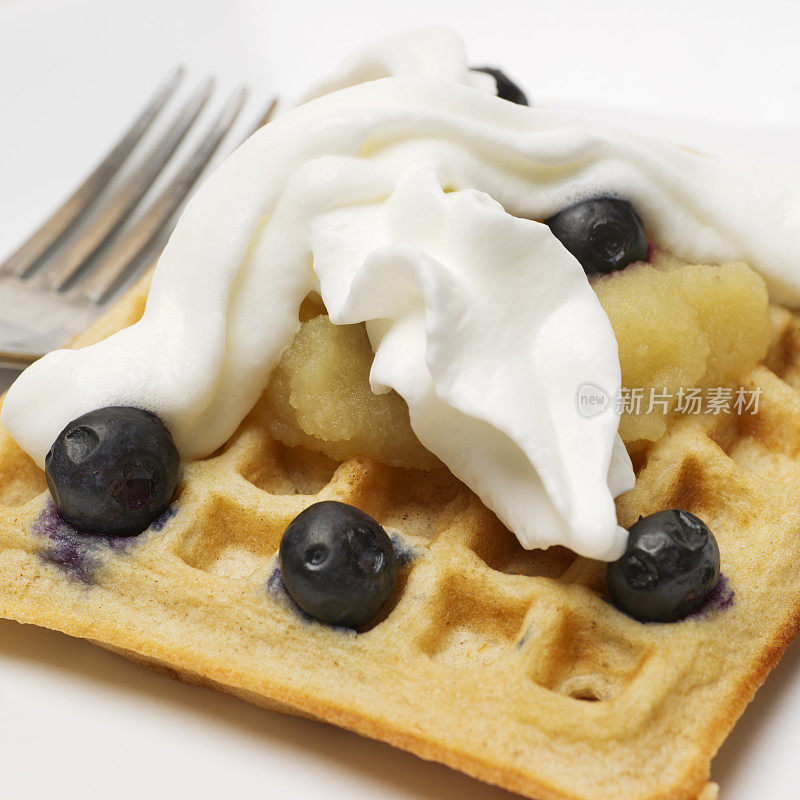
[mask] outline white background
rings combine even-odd
[[[581,107],[586,114],[619,120],[711,149],[775,159],[795,159],[795,142],[800,145],[800,5],[792,3],[611,2],[513,0],[370,0],[293,0],[289,2],[153,0],[131,2],[0,0],[0,260],[74,186],[123,128],[169,67],[180,61],[189,67],[187,86],[209,71],[220,77],[218,101],[240,81],[254,89],[241,131],[274,91],[291,97],[350,49],[367,39],[432,22],[454,25],[466,37],[472,62],[502,65],[541,104]],[[271,714],[223,696],[172,682],[86,644],[51,632],[0,621],[0,798],[28,799],[207,797],[441,798],[462,796],[483,800],[510,795],[392,749],[325,726]],[[725,800],[796,800],[800,792],[800,761],[796,754],[800,713],[800,647],[794,644],[712,764]]]

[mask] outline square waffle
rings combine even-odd
[[[283,445],[271,435],[268,404],[263,397],[230,440],[211,457],[186,464],[179,493],[170,511],[137,539],[126,543],[77,535],[56,516],[40,471],[4,430],[0,432],[0,616],[82,637],[185,681],[210,686],[271,709],[326,720],[538,800],[714,800],[717,786],[708,782],[711,758],[796,631],[800,617],[800,497],[800,320],[786,310],[773,308],[771,352],[741,383],[763,390],[757,415],[682,418],[639,460],[636,487],[618,500],[619,523],[629,526],[641,515],[676,506],[702,517],[718,537],[724,574],[715,596],[702,611],[677,624],[642,624],[623,615],[605,599],[605,566],[558,548],[527,552],[467,488],[444,469],[424,471],[392,467],[364,458],[336,461],[315,451]],[[300,511],[320,500],[343,500],[369,513],[390,532],[402,568],[395,592],[370,628],[355,632],[318,624],[300,613],[283,588],[276,554],[283,530]],[[148,291],[144,281],[75,343],[82,347],[138,320]]]

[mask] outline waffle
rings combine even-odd
[[[767,359],[742,380],[763,390],[758,415],[687,417],[675,424],[640,460],[636,487],[617,502],[621,524],[666,507],[681,507],[705,519],[719,540],[724,575],[714,597],[701,612],[678,624],[644,625],[626,617],[604,599],[604,566],[564,550],[526,551],[468,489],[443,468],[422,472],[365,459],[335,460],[306,448],[284,446],[271,436],[266,402],[260,401],[227,444],[210,458],[188,464],[173,509],[134,541],[78,537],[55,516],[41,473],[5,431],[0,431],[0,616],[85,638],[176,678],[222,690],[265,707],[334,723],[538,800],[714,800],[718,788],[709,781],[710,759],[794,634],[800,617],[800,319],[777,307],[772,311],[773,343]],[[401,566],[397,589],[373,625],[357,633],[318,624],[301,615],[284,591],[275,555],[285,526],[305,507],[323,498],[340,500],[364,509],[391,532]],[[148,288],[144,281],[75,343],[85,346],[138,319]]]

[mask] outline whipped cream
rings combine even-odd
[[[228,439],[266,386],[271,372],[298,329],[298,306],[311,290],[319,291],[335,324],[365,322],[375,354],[371,377],[374,391],[394,389],[407,401],[414,433],[530,548],[562,544],[585,556],[612,561],[621,555],[628,535],[616,523],[613,498],[634,485],[632,466],[617,434],[618,419],[612,410],[588,419],[578,413],[576,397],[585,383],[613,396],[621,380],[614,332],[578,263],[539,221],[584,197],[611,193],[634,202],[653,242],[683,258],[714,263],[743,258],[759,270],[779,302],[800,303],[800,273],[794,259],[800,245],[800,192],[758,173],[658,142],[538,109],[512,105],[474,87],[461,47],[443,47],[445,65],[436,61],[436,34],[427,31],[425,48],[417,37],[393,42],[394,55],[374,49],[364,70],[352,64],[335,85],[393,70],[407,73],[330,93],[296,108],[257,132],[212,175],[187,206],[158,264],[143,320],[100,343],[77,351],[57,350],[30,367],[10,389],[1,417],[17,441],[39,464],[66,423],[87,411],[112,404],[146,408],[161,416],[186,460],[208,455]],[[410,75],[413,62],[429,65]]]
[[[483,71],[469,69],[464,43],[460,36],[450,29],[434,26],[397,35],[367,44],[345,60],[324,79],[314,86],[300,99],[302,103],[330,93],[362,83],[373,81],[388,77],[436,78],[470,86],[487,94],[497,95],[496,79]]]

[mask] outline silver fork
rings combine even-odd
[[[183,76],[183,68],[173,70],[117,144],[56,212],[0,265],[0,366],[23,368],[82,330],[137,275],[153,264],[153,254],[159,252],[172,228],[171,221],[242,110],[248,92],[242,87],[231,95],[200,141],[170,181],[128,231],[120,231],[197,120],[214,90],[213,78],[206,79],[187,100],[163,134],[137,166],[106,199],[96,217],[87,220],[111,182],[177,88]],[[269,121],[277,102],[273,99],[251,132]]]

